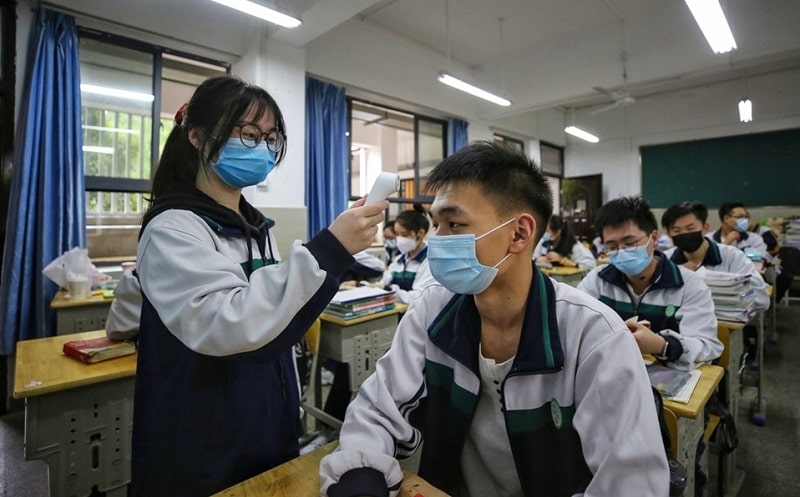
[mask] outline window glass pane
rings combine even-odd
[[[524,142],[521,140],[513,138],[498,134],[494,134],[493,137],[494,141],[497,143],[503,144],[511,149],[524,154]]]
[[[351,101],[351,147],[350,196],[360,197],[368,193],[374,181],[381,171],[398,172],[402,179],[414,179],[414,154],[413,115],[358,101]]]
[[[445,141],[445,123],[423,119],[419,119],[418,123],[419,135],[418,133],[419,159],[419,190],[417,196],[424,195],[424,191],[425,179],[434,167],[444,159]]]
[[[153,54],[114,45],[87,38],[81,38],[80,50],[83,145],[86,175],[139,179],[150,179],[152,170],[151,150],[153,95]]]
[[[551,146],[542,142],[540,145],[541,157],[541,166],[543,171],[550,174],[561,176],[563,176],[563,149],[559,147]]]

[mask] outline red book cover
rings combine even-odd
[[[86,340],[75,340],[64,343],[62,350],[64,354],[86,363],[94,363],[135,353],[136,348],[134,343],[126,340],[120,341],[113,341],[106,337]]]

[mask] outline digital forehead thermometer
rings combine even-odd
[[[400,183],[400,179],[398,174],[390,172],[381,172],[374,183],[365,203],[366,206],[386,199],[387,196],[395,192],[399,191]]]

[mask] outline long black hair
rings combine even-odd
[[[572,230],[568,223],[561,217],[554,214],[550,219],[548,225],[551,231],[560,231],[560,234],[558,244],[552,244],[550,250],[558,253],[563,256],[569,256],[572,252],[576,239]]]
[[[286,137],[285,125],[282,113],[276,102],[268,92],[257,86],[249,84],[236,76],[228,75],[221,75],[208,78],[196,89],[184,111],[176,115],[176,125],[170,133],[159,161],[154,177],[150,201],[153,201],[179,184],[194,185],[200,164],[205,162],[207,157],[214,157],[220,150],[241,118],[251,109],[256,110],[255,121],[267,113],[273,116],[277,132]],[[196,148],[189,140],[189,131],[196,127],[202,131],[200,148]],[[283,148],[276,154],[276,165],[285,157],[286,146],[285,141]]]

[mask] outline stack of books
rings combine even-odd
[[[800,249],[800,218],[794,217],[788,220],[786,227],[784,242],[784,246],[792,247]]]
[[[754,305],[755,293],[750,284],[751,274],[736,274],[709,270],[702,268],[696,272],[702,277],[710,289],[715,307],[715,314],[718,320],[748,323],[754,314]]]
[[[393,309],[395,307],[396,297],[394,292],[372,287],[360,287],[356,288],[338,291],[326,308],[325,313],[347,320],[354,319],[373,314]]]

